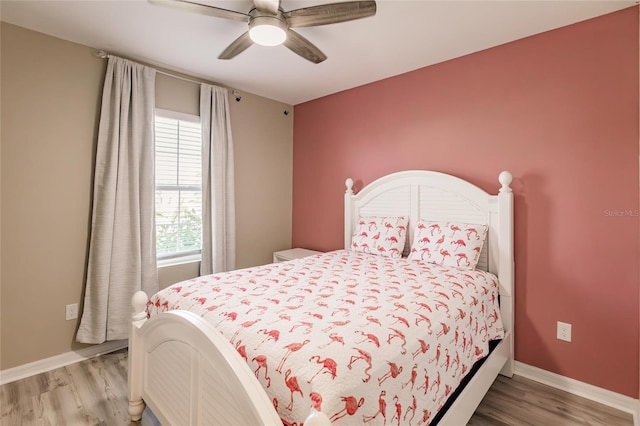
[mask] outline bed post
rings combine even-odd
[[[330,418],[324,413],[312,409],[310,415],[304,420],[303,424],[306,426],[330,426],[331,424]]]
[[[351,178],[347,178],[345,182],[346,187],[345,198],[344,213],[345,211],[344,218],[345,222],[344,227],[344,249],[349,249],[351,246],[351,240],[353,232],[353,214],[354,216],[352,198],[354,194],[353,190],[353,186],[354,182]]]
[[[510,334],[509,343],[510,347],[509,356],[500,374],[510,377],[514,374],[515,365],[514,356],[514,329],[515,317],[514,313],[515,303],[515,297],[514,286],[515,282],[514,267],[514,242],[513,199],[513,193],[510,185],[513,179],[511,173],[504,171],[499,174],[499,181],[501,185],[498,196],[500,216],[499,229],[499,238],[500,254],[498,275],[501,284],[508,294],[501,294],[501,305],[504,304],[502,311],[505,332]]]
[[[144,409],[144,403],[142,398],[143,378],[143,351],[140,345],[138,333],[138,329],[146,322],[147,318],[146,306],[149,299],[144,291],[139,291],[134,294],[131,303],[134,310],[129,337],[128,362],[128,386],[129,412],[132,421],[136,421],[140,420]]]

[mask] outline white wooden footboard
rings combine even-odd
[[[212,326],[196,315],[185,311],[166,312],[146,321],[145,307],[148,299],[144,292],[137,292],[133,299],[134,313],[130,337],[129,358],[129,395],[131,420],[139,420],[146,402],[163,425],[277,425],[282,423],[269,398],[249,367],[229,342]]]

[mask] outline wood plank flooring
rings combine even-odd
[[[125,349],[15,382],[0,386],[0,426],[36,425],[49,426],[122,425],[137,426],[138,422],[129,422],[126,380],[127,376],[127,354]],[[634,425],[631,415],[574,395],[516,376],[511,379],[500,376],[488,392],[469,424],[473,426],[503,425],[508,426],[563,426],[586,425],[627,426]]]
[[[515,375],[511,379],[503,376],[498,377],[476,411],[469,424],[475,426],[516,425],[547,426],[578,426],[582,425],[605,426],[633,426],[633,418],[631,414],[607,406],[557,389],[519,376]]]
[[[127,350],[122,350],[0,386],[0,426],[35,425],[42,426],[127,425],[137,425],[129,421],[127,393]]]

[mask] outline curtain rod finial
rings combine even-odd
[[[95,56],[101,59],[109,58],[108,57],[109,55],[104,51],[102,50],[98,50],[95,54]]]

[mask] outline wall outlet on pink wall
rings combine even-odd
[[[569,342],[571,342],[571,337],[572,325],[570,324],[558,321],[557,324],[557,339]]]

